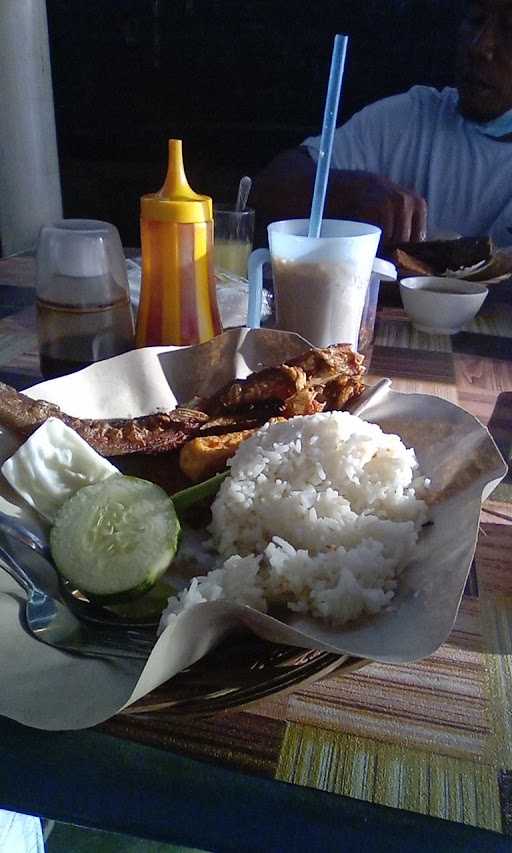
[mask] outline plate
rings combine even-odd
[[[421,471],[432,479],[432,525],[425,529],[415,556],[401,576],[396,595],[390,606],[372,618],[334,628],[299,614],[288,613],[279,618],[228,602],[214,601],[185,610],[161,635],[145,667],[81,660],[48,648],[23,634],[9,581],[0,576],[0,659],[4,689],[0,693],[0,712],[25,724],[54,729],[79,728],[99,724],[115,714],[144,714],[159,706],[175,713],[201,713],[255,701],[261,696],[297,685],[304,681],[365,660],[400,664],[429,656],[447,639],[455,620],[476,545],[481,505],[508,470],[486,428],[466,411],[436,396],[395,392],[386,382],[367,392],[362,402],[364,419],[380,424],[384,431],[399,434],[408,447],[415,447]],[[307,342],[290,334],[267,329],[231,331],[196,348],[149,348],[132,352],[29,390],[30,397],[53,401],[76,417],[120,417],[169,408],[197,393],[210,393],[236,375],[240,378],[266,364],[275,364],[307,348]],[[235,630],[249,632],[248,645],[219,645]],[[3,496],[17,514],[27,511],[12,493]],[[12,437],[0,434],[0,457],[13,447]],[[93,695],[85,686],[94,681]],[[67,702],[57,701],[65,690]]]
[[[226,641],[200,661],[178,674],[172,679],[124,710],[121,715],[130,717],[156,714],[163,712],[175,716],[205,716],[251,704],[271,695],[286,693],[337,672],[343,674],[363,667],[368,661],[346,655],[339,655],[311,649],[299,649],[263,641],[253,636],[244,636]]]

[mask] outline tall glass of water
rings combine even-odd
[[[52,378],[76,371],[95,362],[126,352],[134,347],[134,325],[130,302],[125,258],[118,230],[112,224],[96,220],[64,219],[42,228],[39,236],[36,259],[37,319],[41,372],[45,378]]]

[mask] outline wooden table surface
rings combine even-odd
[[[273,696],[251,707],[198,719],[184,719],[162,712],[132,717],[120,714],[93,732],[76,733],[75,744],[95,737],[142,752],[153,746],[176,762],[179,756],[200,760],[213,776],[223,769],[241,771],[241,787],[275,779],[291,784],[297,793],[308,788],[332,793],[344,816],[364,805],[367,817],[378,822],[386,814],[387,829],[408,826],[407,839],[396,836],[397,849],[431,849],[437,832],[455,832],[449,850],[502,850],[500,836],[512,835],[512,480],[509,474],[483,507],[478,547],[455,628],[448,641],[427,660],[398,666],[373,663],[356,672],[334,674],[290,694]],[[428,336],[413,330],[399,304],[396,285],[382,285],[374,345],[369,356],[368,383],[383,377],[391,377],[394,389],[438,395],[462,406],[487,425],[506,460],[512,457],[512,283],[494,285],[478,319],[456,336]],[[0,379],[22,389],[40,380],[35,327],[33,261],[30,257],[0,261]],[[19,745],[10,757],[15,764],[21,743],[34,742],[34,733],[5,720],[6,729]],[[257,831],[246,849],[257,849]],[[0,770],[0,797],[10,786],[2,784]],[[389,806],[392,812],[372,810],[378,806]],[[425,815],[445,820],[422,822]],[[51,733],[37,733],[39,741]],[[237,815],[242,821],[243,805]]]

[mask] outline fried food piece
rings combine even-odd
[[[410,256],[431,266],[436,273],[442,273],[449,269],[456,270],[460,268],[470,267],[482,261],[489,259],[494,249],[493,242],[489,236],[481,237],[461,237],[456,239],[413,242],[398,244],[396,248],[404,251]]]
[[[287,401],[306,389],[320,386],[339,376],[360,380],[364,371],[363,366],[363,356],[356,353],[347,344],[339,344],[320,349],[313,348],[282,365],[266,368],[252,374],[244,380],[234,380],[207,401],[202,401],[200,408],[214,418],[230,413],[272,402],[284,404],[283,412],[288,408]],[[312,412],[295,410],[294,414],[306,414]],[[307,393],[302,399],[308,398]]]
[[[190,440],[182,447],[179,453],[179,464],[182,471],[185,475],[195,482],[200,482],[224,470],[228,461],[235,453],[242,442],[257,432],[257,428],[241,430],[220,435],[215,435],[204,437],[197,437]],[[270,418],[270,424],[285,421],[285,417]]]
[[[309,415],[326,410],[339,410],[363,391],[363,357],[343,343],[322,349],[311,349],[283,365],[267,368],[252,374],[246,379],[232,382],[207,401],[202,401],[201,407],[210,414],[210,419],[200,428],[201,436],[188,441],[180,450],[180,467],[189,478],[197,482],[221,471],[242,442],[256,430],[248,428],[231,432],[233,425],[253,426],[252,421],[262,419],[256,427],[271,419],[271,415],[280,413],[280,420],[300,415]],[[207,432],[225,433],[206,436]]]
[[[364,356],[354,351],[349,344],[336,344],[323,348],[312,348],[299,356],[289,361],[289,365],[302,368],[306,374],[308,384],[323,384],[327,381],[341,375],[349,377],[361,377],[364,372]]]
[[[307,377],[307,386],[285,401],[284,416],[291,417],[297,415],[307,415],[326,410],[340,410],[353,398],[359,396],[365,386],[362,381],[363,367],[363,357],[346,345],[337,345],[324,349],[310,350],[291,363],[299,362]]]
[[[200,428],[200,435],[210,435],[223,434],[238,431],[242,429],[257,429],[269,420],[282,414],[285,409],[285,405],[284,401],[273,400],[266,401],[260,405],[247,407],[247,410],[241,410],[236,412],[209,418]]]
[[[159,453],[171,451],[180,447],[192,436],[198,433],[201,426],[208,418],[204,413],[178,408],[171,412],[158,413],[133,419],[99,420],[88,421],[65,417],[63,419],[67,425],[74,429],[98,452],[104,456],[116,456],[134,453]]]
[[[353,399],[357,397],[361,394],[365,387],[362,381],[355,381],[349,377],[338,377],[326,384],[317,398],[317,403],[323,403],[322,410],[329,411],[337,411],[341,410]]]
[[[494,252],[494,244],[490,237],[464,237],[448,240],[436,240],[416,242],[401,243],[397,245],[391,255],[391,259],[399,268],[402,274],[407,273],[417,275],[442,275],[448,270],[457,270],[471,267],[483,261],[488,261]]]
[[[393,263],[397,266],[402,276],[407,275],[414,276],[431,275],[435,275],[435,270],[432,265],[417,259],[402,249],[397,249],[393,252],[392,257]]]
[[[306,373],[299,367],[292,367],[285,364],[279,366],[266,368],[251,374],[244,380],[236,380],[230,383],[202,407],[212,416],[219,415],[226,411],[235,411],[273,400],[285,400],[306,386]]]
[[[234,380],[207,400],[194,402],[194,407],[179,407],[171,412],[157,413],[133,419],[85,420],[67,415],[56,405],[40,400],[36,401],[0,382],[0,424],[14,430],[24,436],[28,436],[50,417],[57,417],[73,429],[103,456],[117,456],[134,453],[160,453],[178,449],[194,436],[233,432],[258,427],[274,417],[312,414],[323,410],[340,408],[362,391],[363,357],[343,343],[322,349],[311,349],[284,364],[253,373],[246,380]]]
[[[257,429],[249,429],[220,435],[193,438],[180,449],[179,460],[180,468],[192,481],[197,482],[207,479],[211,476],[222,471],[226,466],[228,459],[232,457],[242,442],[255,433]]]
[[[50,417],[56,417],[73,429],[99,453],[104,456],[114,456],[137,452],[152,453],[174,450],[179,447],[189,438],[198,432],[201,426],[208,418],[205,413],[179,408],[169,413],[158,413],[133,419],[87,420],[76,418],[63,413],[58,406],[44,401],[35,400],[0,382],[0,424],[27,437]]]
[[[35,401],[8,385],[0,382],[0,424],[23,434],[28,435],[50,417],[61,418],[62,414],[58,406],[41,400]]]
[[[324,406],[317,398],[318,392],[312,387],[306,387],[287,399],[284,406],[283,411],[284,417],[289,418],[300,415],[308,415],[323,411]]]

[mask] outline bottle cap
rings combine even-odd
[[[145,219],[170,222],[185,223],[194,223],[212,220],[212,199],[208,196],[198,194],[192,190],[188,183],[183,164],[182,141],[177,139],[170,139],[168,153],[168,168],[166,178],[163,186],[159,192],[145,195],[141,197],[141,216]]]

